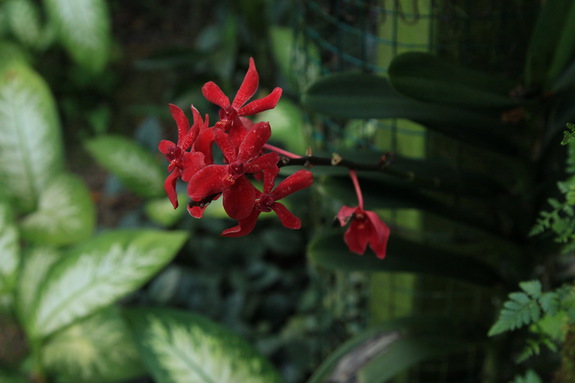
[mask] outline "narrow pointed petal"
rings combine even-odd
[[[371,211],[365,211],[367,218],[373,227],[371,235],[369,240],[369,244],[371,248],[374,252],[378,258],[383,259],[386,255],[386,248],[390,233],[390,229],[379,217],[375,212]]]
[[[169,104],[170,112],[173,118],[177,125],[178,131],[178,146],[182,147],[182,142],[188,133],[190,126],[189,121],[184,112],[180,108],[173,104]]]
[[[175,210],[178,206],[178,201],[176,189],[176,184],[178,179],[181,173],[178,169],[169,174],[164,183],[164,189]]]
[[[224,209],[230,218],[238,220],[245,218],[251,213],[254,207],[256,196],[255,188],[247,178],[242,176],[236,180],[233,186],[228,188],[223,191],[223,203]]]
[[[252,129],[247,132],[238,150],[237,160],[246,163],[251,159],[258,155],[264,145],[268,141],[271,136],[271,129],[269,123],[265,122],[261,122],[254,125]]]
[[[226,165],[208,165],[197,172],[190,178],[188,186],[188,196],[194,201],[200,201],[208,197],[208,196],[223,192],[226,189],[233,185],[234,181],[229,177],[228,168]]]
[[[199,152],[203,153],[205,158],[204,159],[206,165],[213,164],[213,152],[212,148],[215,140],[215,136],[212,128],[209,129],[202,130],[199,134],[193,145],[193,150]]]
[[[233,101],[232,106],[235,110],[239,110],[255,93],[258,87],[259,80],[259,76],[257,71],[255,65],[253,58],[249,58],[249,68],[239,89],[235,96]]]
[[[336,217],[339,221],[339,222],[342,227],[346,225],[350,220],[357,209],[357,207],[350,207],[343,205],[340,209]]]
[[[277,215],[281,222],[283,226],[289,229],[299,229],[301,226],[301,220],[287,209],[283,204],[276,202],[270,207]]]
[[[313,176],[312,172],[304,169],[300,169],[280,182],[272,192],[271,194],[274,200],[280,200],[289,195],[305,188],[309,187],[313,182]]]
[[[181,139],[181,143],[178,144],[182,149],[186,150],[192,146],[196,139],[200,131],[200,127],[201,127],[203,123],[201,115],[195,107],[191,106],[191,108],[193,115],[193,124],[184,138]]]
[[[227,229],[222,232],[221,236],[232,237],[237,237],[244,236],[252,232],[255,227],[258,218],[260,214],[259,210],[254,209],[251,214],[247,217],[238,221],[238,225]]]
[[[275,166],[276,167],[270,167],[263,170],[263,193],[265,194],[269,194],[272,190],[275,184],[275,181],[280,170],[279,167]]]
[[[217,105],[222,109],[230,105],[229,99],[223,92],[218,85],[211,81],[205,84],[202,88],[202,93],[207,100]]]
[[[228,135],[224,131],[220,129],[215,129],[215,141],[217,145],[221,150],[227,162],[230,163],[235,161],[237,156],[237,149],[232,143]]]
[[[266,110],[273,109],[277,104],[282,95],[282,88],[277,87],[268,95],[263,98],[255,100],[249,103],[243,107],[238,110],[238,116],[251,116]]]

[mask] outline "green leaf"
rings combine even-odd
[[[76,0],[71,2],[64,0],[43,0],[51,21],[56,25],[58,38],[74,61],[79,65],[91,72],[96,73],[103,70],[109,59],[111,37],[110,32],[110,24],[107,6],[107,2],[103,0]]]
[[[41,49],[47,46],[53,40],[53,31],[49,28],[43,28],[40,21],[40,13],[37,4],[29,0],[8,0],[3,8],[6,13],[6,18],[11,32],[18,41],[25,46],[35,49]]]
[[[479,146],[490,150],[508,154],[515,152],[516,144],[512,138],[513,130],[503,124],[498,113],[480,113],[448,106],[419,101],[407,97],[394,90],[385,78],[374,75],[348,72],[328,75],[321,78],[311,84],[303,96],[303,104],[315,111],[331,116],[352,119],[369,119],[406,118],[418,123],[430,129],[475,146]]]
[[[546,80],[553,80],[552,74],[550,70],[552,65],[559,66],[559,60],[556,65],[554,61],[559,59],[560,55],[556,57],[557,52],[562,52],[565,48],[558,49],[563,43],[563,34],[567,24],[574,24],[569,19],[570,11],[573,7],[571,2],[560,0],[548,0],[545,4],[539,14],[539,16],[532,33],[528,48],[526,57],[525,74],[526,86],[529,88],[535,88],[543,85]]]
[[[448,62],[429,53],[419,52],[409,52],[397,56],[393,59],[388,70],[390,82],[397,91],[416,99],[441,104],[453,105],[465,108],[511,108],[517,106],[518,102],[510,97],[509,93],[514,85],[494,75],[479,72]]]
[[[13,214],[12,210],[6,202],[0,201],[0,295],[12,292],[16,278],[16,273],[20,258],[20,253],[19,234]]]
[[[10,370],[6,368],[2,367],[0,367],[0,382],[13,383],[29,383],[29,379],[25,377],[22,373],[16,370]]]
[[[234,383],[238,382],[263,383],[280,382],[280,377],[267,360],[260,355],[250,344],[225,328],[200,316],[184,312],[165,309],[131,309],[126,313],[145,364],[157,383]]]
[[[542,288],[541,282],[537,280],[529,280],[531,281],[527,281],[521,282],[519,284],[520,288],[524,291],[532,298],[536,299],[540,297],[541,296]]]
[[[304,130],[305,124],[302,111],[297,105],[287,99],[281,99],[278,103],[275,108],[259,113],[255,119],[254,122],[266,121],[270,122],[272,129],[272,133],[271,142],[278,141],[281,147],[297,154],[303,155],[306,149]]]
[[[380,383],[387,382],[407,368],[412,367],[425,360],[442,356],[468,348],[474,341],[470,339],[465,339],[461,334],[457,324],[449,319],[429,316],[420,316],[397,319],[378,325],[355,336],[336,349],[315,371],[307,383],[315,383],[352,381],[366,383]]]
[[[40,292],[40,288],[48,272],[51,268],[63,255],[57,250],[50,247],[40,247],[36,246],[28,249],[22,257],[23,261],[18,275],[17,282],[15,303],[16,311],[20,320],[24,327],[28,327],[37,303]]]
[[[119,382],[145,374],[136,345],[129,329],[118,309],[113,306],[77,322],[51,337],[42,349],[44,365],[50,376],[54,376],[58,382],[96,383]]]
[[[38,208],[35,212],[25,217],[21,223],[22,237],[32,242],[50,245],[64,245],[82,241],[90,237],[94,229],[95,223],[95,209],[89,191],[83,181],[75,175],[62,173],[51,180],[40,196]]]
[[[39,289],[39,295],[27,328],[29,335],[37,338],[46,336],[80,319],[113,302],[138,288],[155,274],[173,258],[187,237],[187,232],[166,232],[151,230],[119,230],[100,235],[71,250],[59,261],[52,266]]]
[[[493,286],[502,282],[496,271],[486,263],[468,256],[455,253],[438,247],[432,244],[417,243],[392,234],[388,243],[386,259],[377,259],[370,249],[363,255],[354,254],[349,251],[343,240],[343,231],[338,234],[321,235],[313,239],[308,247],[308,257],[312,262],[332,270],[379,272],[408,272],[438,275],[486,286]]]
[[[165,196],[147,201],[144,208],[148,218],[155,223],[164,227],[169,227],[177,222],[186,212],[186,207],[188,198],[187,193],[178,193],[178,208],[174,209],[169,199]]]
[[[542,383],[542,381],[540,377],[532,370],[528,370],[524,376],[521,376],[517,375],[511,383]]]
[[[575,34],[575,6],[572,2],[565,17],[565,22],[561,26],[559,38],[556,44],[556,46],[547,76],[547,82],[548,86],[557,80],[566,68],[567,64],[572,61],[575,50],[575,43],[572,38]],[[560,25],[558,22],[555,27]],[[553,2],[552,0],[547,2]]]
[[[58,117],[53,97],[43,79],[19,59],[14,59],[6,64],[0,63],[0,176],[7,194],[14,199],[16,210],[30,211],[34,209],[40,196],[55,175],[60,173],[63,166],[62,142]],[[4,52],[0,51],[3,58]]]
[[[509,300],[504,303],[498,319],[488,332],[488,336],[493,336],[504,332],[514,330],[538,321],[541,316],[541,309],[536,299],[531,297],[523,292],[513,292],[509,294]],[[527,284],[529,290],[530,289],[536,292],[536,288],[533,290],[532,281]]]
[[[102,135],[87,141],[86,147],[99,164],[118,177],[126,187],[127,187],[135,193],[144,197],[157,197],[165,195],[163,186],[164,180],[167,175],[153,155],[131,140],[120,136],[112,135]]]

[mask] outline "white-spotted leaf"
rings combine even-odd
[[[62,141],[59,122],[53,97],[43,79],[21,59],[9,59],[6,63],[0,63],[0,178],[7,194],[14,199],[17,210],[31,211],[35,208],[39,197],[51,179],[61,171],[63,163]],[[9,54],[15,50],[3,45],[0,48],[0,57],[4,58],[4,54]]]
[[[110,41],[110,23],[106,0],[76,0],[72,1],[62,0],[44,0],[48,15],[57,28],[57,37],[74,61],[81,66],[91,72],[99,72],[103,70],[109,59]]]
[[[158,383],[276,383],[281,381],[279,376],[268,361],[243,339],[221,326],[202,317],[184,312],[165,309],[132,309],[126,315],[133,330],[144,364]]]
[[[39,295],[28,325],[29,336],[40,337],[46,336],[114,302],[118,299],[137,289],[153,276],[175,256],[187,237],[187,232],[166,232],[154,230],[117,230],[93,238],[70,251],[58,262],[51,267],[39,290]]]
[[[59,382],[96,383],[121,382],[145,374],[140,359],[139,354],[129,329],[116,307],[110,307],[78,322],[51,337],[43,348],[43,360],[47,370]]]
[[[63,173],[53,178],[40,195],[37,210],[23,219],[21,226],[23,237],[32,242],[50,245],[62,245],[75,243],[86,239],[92,234],[95,224],[95,209],[92,202],[89,191],[81,179],[71,174]]]
[[[154,197],[165,196],[163,185],[167,173],[162,167],[153,155],[138,145],[133,141],[123,137],[114,135],[102,135],[88,141],[86,147],[99,164],[118,177],[126,187],[130,188],[135,193],[144,197]]]

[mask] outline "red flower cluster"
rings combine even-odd
[[[246,235],[252,231],[261,212],[275,211],[284,226],[291,229],[299,229],[302,222],[282,204],[277,201],[292,193],[310,186],[313,181],[312,173],[306,170],[300,170],[289,176],[275,186],[278,170],[279,154],[274,152],[266,152],[264,147],[271,136],[270,124],[266,122],[252,123],[247,117],[275,107],[282,94],[282,88],[276,88],[266,97],[249,102],[258,88],[259,78],[253,59],[250,59],[247,73],[239,89],[232,102],[214,82],[208,82],[202,88],[202,93],[206,99],[220,107],[219,121],[210,127],[208,116],[203,119],[200,113],[192,106],[193,122],[191,126],[184,112],[175,105],[170,105],[170,110],[178,128],[178,138],[177,143],[165,140],[161,141],[158,148],[169,162],[168,169],[170,173],[165,182],[164,188],[175,209],[178,205],[176,187],[176,183],[180,179],[188,184],[187,190],[190,200],[188,211],[194,217],[201,218],[206,207],[214,200],[222,196],[225,211],[233,219],[238,220],[238,225],[224,231],[221,235],[233,237]],[[214,163],[213,148],[214,143],[223,153],[223,164]],[[263,191],[258,190],[252,183],[251,179],[263,180]]]

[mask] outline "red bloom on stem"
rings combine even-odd
[[[199,112],[193,106],[192,108],[194,123],[191,128],[189,122],[183,111],[177,106],[170,104],[170,111],[178,127],[178,136],[177,143],[167,140],[162,140],[158,146],[159,151],[163,154],[169,162],[168,169],[170,173],[166,179],[164,184],[164,188],[174,208],[178,206],[176,187],[176,182],[180,178],[187,182],[193,174],[205,165],[205,155],[200,152],[191,152],[187,151],[192,145],[196,139],[204,123]]]
[[[238,125],[238,117],[243,116],[250,116],[266,110],[274,108],[282,95],[282,88],[276,87],[268,96],[247,103],[253,96],[256,92],[259,84],[259,76],[253,58],[250,58],[248,70],[240,87],[231,103],[218,85],[211,81],[206,83],[202,88],[202,93],[207,100],[217,105],[221,108],[220,113],[220,123],[224,125],[224,129],[228,130],[231,125]]]
[[[228,164],[217,164],[209,165],[198,171],[189,181],[188,193],[192,201],[201,201],[212,195],[223,193],[223,201],[224,207],[229,216],[234,219],[242,219],[251,213],[256,196],[255,189],[249,180],[245,178],[245,174],[259,173],[265,169],[278,167],[279,155],[275,153],[259,154],[271,135],[271,131],[268,122],[257,123],[245,136],[238,149],[231,143],[227,134],[221,130],[216,130],[216,142],[221,149]]]
[[[347,245],[349,250],[358,254],[364,254],[368,244],[378,258],[383,259],[386,255],[386,249],[390,231],[389,227],[383,222],[375,212],[364,210],[363,203],[363,198],[355,170],[350,170],[350,173],[358,199],[358,207],[353,207],[343,206],[338,212],[337,217],[342,227],[351,221],[351,223],[344,235],[344,240]]]
[[[288,210],[283,204],[275,201],[280,200],[293,193],[310,186],[313,181],[313,176],[311,172],[306,170],[299,170],[286,178],[282,181],[273,189],[274,181],[279,170],[271,169],[264,172],[264,184],[263,193],[256,189],[256,199],[251,213],[245,219],[240,219],[237,226],[224,230],[222,236],[233,237],[237,237],[249,234],[255,226],[260,213],[273,211],[276,213],[284,227],[291,229],[299,229],[301,226],[301,220]]]

